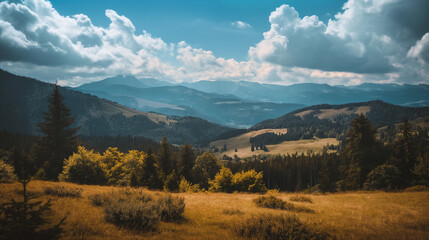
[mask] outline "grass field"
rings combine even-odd
[[[220,151],[215,154],[219,157],[225,154],[231,157],[235,155],[241,158],[246,157],[250,157],[254,155],[265,154],[292,154],[296,153],[300,154],[302,153],[307,154],[309,150],[315,153],[320,153],[327,144],[338,145],[339,141],[334,138],[313,139],[293,141],[285,141],[281,143],[274,145],[266,145],[268,152],[261,150],[254,150],[252,153],[251,149],[250,138],[264,133],[271,132],[278,134],[283,134],[287,133],[287,129],[285,128],[283,129],[265,129],[254,131],[248,132],[235,137],[224,140],[216,141],[209,144],[210,146],[214,146],[220,150],[226,145],[227,147],[227,151]],[[234,150],[237,149],[237,152]]]
[[[44,200],[52,199],[52,221],[57,222],[66,215],[63,239],[208,239],[240,239],[233,231],[234,225],[243,218],[264,213],[281,214],[294,214],[303,222],[333,235],[338,239],[429,239],[429,192],[400,192],[396,193],[374,192],[357,192],[320,195],[310,194],[301,194],[311,199],[313,203],[305,202],[292,202],[297,206],[305,207],[314,211],[309,213],[296,213],[283,210],[275,210],[256,207],[252,200],[260,195],[254,194],[192,193],[177,193],[172,195],[184,197],[186,205],[184,214],[185,220],[179,223],[167,223],[161,222],[158,232],[142,233],[118,228],[104,221],[104,214],[101,208],[91,205],[88,196],[97,193],[111,193],[117,187],[85,186],[63,183],[34,181],[29,183],[28,188],[30,192],[40,195],[39,199]],[[44,194],[44,188],[48,186],[58,187],[60,185],[67,187],[77,187],[83,189],[82,196],[78,198],[48,196]],[[13,198],[21,200],[18,192],[21,188],[20,183],[0,184],[0,202],[9,201]],[[281,193],[276,196],[288,202],[290,198],[298,194],[292,193]],[[146,191],[150,194],[164,194],[161,192]]]

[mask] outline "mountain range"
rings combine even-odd
[[[119,104],[114,102],[67,88],[60,87],[60,92],[64,97],[66,105],[70,108],[73,115],[76,119],[75,124],[81,127],[79,134],[92,136],[111,135],[124,135],[143,136],[157,140],[161,140],[165,133],[171,143],[182,144],[186,141],[194,144],[204,142],[224,132],[231,130],[230,128],[209,122],[203,119],[192,117],[172,117],[156,113],[149,113],[136,110]],[[37,124],[43,120],[43,112],[47,111],[47,100],[53,91],[54,85],[26,77],[22,77],[0,70],[0,128],[13,132],[37,135],[41,133],[38,131]]]

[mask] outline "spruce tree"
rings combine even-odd
[[[147,156],[144,161],[143,164],[143,174],[141,177],[142,185],[147,187],[150,189],[162,189],[163,185],[163,184],[156,161],[156,156],[153,152],[151,148],[149,147],[147,154]]]
[[[169,145],[166,135],[164,134],[163,138],[160,144],[159,157],[159,166],[164,175],[166,176],[170,174],[172,172],[173,168],[170,146]]]
[[[39,168],[43,168],[46,173],[47,179],[56,180],[61,172],[62,171],[64,159],[68,158],[71,154],[77,150],[78,142],[77,131],[78,133],[79,128],[72,128],[74,121],[69,108],[65,105],[63,96],[60,94],[58,85],[55,85],[54,90],[48,101],[49,104],[48,111],[44,113],[44,121],[38,124],[39,129],[43,133],[36,145],[34,151],[35,158]]]
[[[179,170],[179,174],[184,177],[185,177],[186,180],[190,181],[192,176],[192,169],[195,163],[195,157],[193,149],[191,145],[187,142],[183,145],[182,144],[179,154],[179,167],[178,165]]]
[[[399,169],[400,173],[401,183],[402,187],[405,187],[411,184],[413,177],[412,170],[416,163],[415,147],[413,143],[412,135],[411,130],[411,126],[407,119],[405,119],[402,124],[398,136],[393,145],[393,157],[390,162]]]
[[[345,147],[343,153],[343,160],[342,173],[344,178],[342,188],[346,190],[351,190],[361,188],[366,179],[367,174],[373,169],[380,164],[377,157],[377,150],[379,150],[380,143],[376,138],[377,129],[372,126],[370,121],[362,114],[361,114],[352,121]]]

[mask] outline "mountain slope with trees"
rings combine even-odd
[[[61,87],[59,87],[59,91],[64,98],[64,102],[71,110],[72,115],[76,118],[75,125],[81,127],[78,134],[93,136],[109,135],[112,136],[121,135],[142,136],[160,141],[165,133],[172,143],[181,144],[187,141],[193,144],[201,142],[206,142],[217,135],[232,129],[200,119],[192,117],[169,117],[161,114],[141,112],[110,101],[76,91]],[[37,127],[37,123],[41,122],[43,118],[43,114],[48,108],[48,104],[47,100],[53,90],[55,85],[24,77],[17,76],[0,70],[0,125],[2,128],[12,132],[28,134],[39,135],[40,133]]]

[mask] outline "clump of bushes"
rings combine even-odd
[[[297,212],[305,212],[310,213],[314,212],[313,210],[303,207],[299,207],[285,201],[272,195],[268,195],[266,196],[261,196],[254,199],[253,200],[254,203],[259,207],[275,209],[285,210]]]
[[[184,198],[174,197],[170,195],[164,195],[154,199],[151,195],[139,191],[123,190],[110,194],[104,193],[91,195],[88,197],[92,204],[96,206],[100,206],[104,208],[105,216],[106,221],[111,223],[117,226],[140,231],[152,231],[156,230],[160,221],[171,222],[176,222],[182,220],[185,207],[185,203]]]
[[[334,239],[328,233],[315,229],[308,225],[301,222],[296,216],[290,215],[282,215],[262,214],[262,215],[250,217],[236,224],[234,228],[234,232],[241,237],[256,239],[273,240],[317,240]]]
[[[210,190],[216,192],[227,192],[229,193],[235,191],[242,192],[263,193],[267,192],[267,188],[263,182],[263,177],[262,172],[258,172],[251,170],[246,172],[242,171],[237,173],[233,175],[230,169],[226,168],[227,167],[223,167],[210,183]]]
[[[168,222],[175,222],[183,219],[183,214],[185,207],[185,203],[184,198],[180,197],[174,197],[170,195],[166,195],[168,196],[163,196],[159,198],[155,201],[155,205],[157,212],[159,215],[161,219],[161,221]]]
[[[14,167],[6,163],[2,160],[0,158],[0,183],[8,183],[16,181],[17,177],[14,172]]]
[[[94,150],[88,151],[84,147],[80,146],[77,153],[75,153],[66,160],[65,163],[62,174],[60,174],[59,179],[63,181],[71,182],[81,184],[97,184],[101,185],[107,183],[104,170],[102,166],[100,154],[92,152]]]
[[[289,198],[290,201],[303,202],[313,203],[312,199],[308,197],[300,195],[296,195],[298,196],[293,196]]]
[[[82,188],[71,187],[67,187],[62,185],[56,185],[54,186],[48,186],[44,188],[44,193],[47,195],[49,195],[61,197],[68,197],[77,198],[81,197],[83,190]]]
[[[199,184],[192,184],[189,182],[184,178],[182,178],[179,185],[179,192],[194,193],[202,192],[201,191]]]
[[[130,199],[122,201],[116,197],[113,201],[109,201],[104,207],[105,217],[106,221],[111,223],[117,226],[140,231],[153,231],[157,229],[161,217],[157,214],[156,209],[154,202],[147,202],[139,201],[136,199]]]

